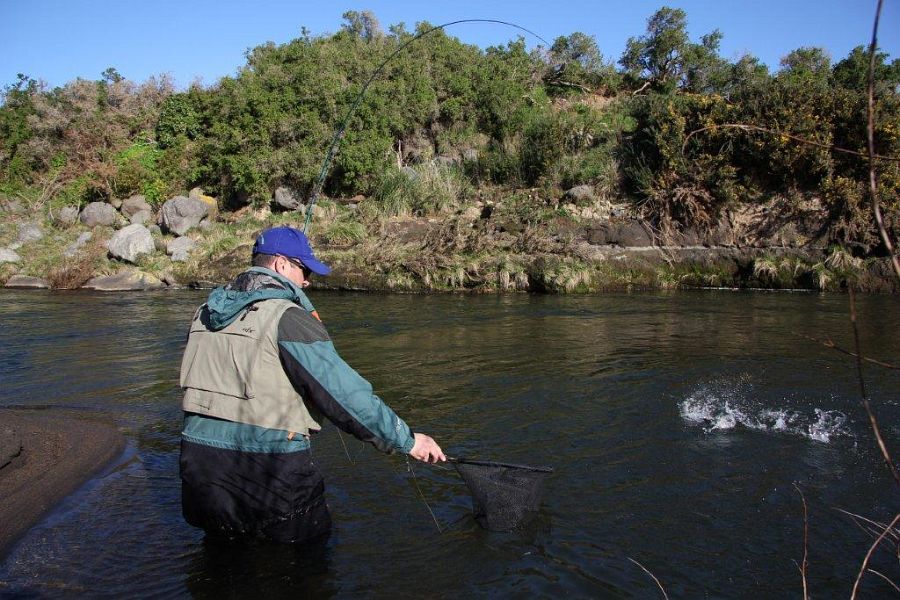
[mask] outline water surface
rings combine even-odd
[[[881,461],[859,403],[859,384],[852,359],[803,337],[830,338],[845,348],[853,347],[845,295],[713,291],[619,294],[592,297],[310,294],[342,354],[415,429],[433,434],[448,453],[554,467],[538,519],[524,531],[490,534],[471,519],[468,491],[453,471],[383,455],[328,426],[313,442],[325,475],[336,531],[324,547],[293,550],[276,546],[224,546],[211,544],[181,520],[177,456],[181,419],[177,372],[188,320],[206,293],[194,291],[126,294],[1,291],[0,296],[0,406],[60,407],[112,418],[126,433],[130,449],[119,465],[84,488],[26,536],[0,567],[0,596],[208,597],[505,596],[657,597],[656,583],[629,558],[651,570],[673,598],[777,598],[802,595],[798,564],[803,554],[803,507],[794,483],[803,491],[809,508],[809,588],[816,597],[847,596],[873,537],[836,507],[882,522],[900,510],[897,493]],[[894,297],[859,298],[863,353],[897,365],[900,360],[900,307]],[[865,365],[865,382],[890,448],[900,448],[900,371]],[[874,555],[873,568],[898,579],[896,559],[886,550]],[[892,593],[887,584],[870,575],[863,584],[867,598]],[[443,532],[416,492],[418,483]]]

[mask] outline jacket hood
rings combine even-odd
[[[261,267],[253,267],[239,275],[227,285],[215,288],[210,294],[206,304],[209,317],[209,327],[213,330],[221,330],[237,318],[243,309],[257,302],[270,299],[283,299],[291,301],[311,313],[314,308],[302,289],[286,278],[269,269]]]

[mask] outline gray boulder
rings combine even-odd
[[[152,275],[135,270],[126,270],[115,274],[95,277],[84,284],[84,288],[102,291],[133,291],[159,289],[167,287],[162,281]]]
[[[152,208],[143,195],[133,195],[122,202],[121,211],[123,215],[130,219],[137,213],[141,211],[147,211],[148,213],[152,213]]]
[[[79,218],[83,224],[89,227],[104,226],[112,226],[116,223],[116,218],[118,214],[114,207],[107,203],[103,202],[91,202],[82,211]]]
[[[276,189],[273,195],[274,204],[286,210],[299,210],[303,205],[298,193],[290,187],[282,186]]]
[[[77,222],[79,215],[79,210],[77,206],[65,206],[60,211],[56,219],[58,223],[64,226],[69,226],[73,225]]]
[[[0,200],[0,212],[5,212],[11,214],[22,214],[25,212],[25,208],[23,206],[19,201],[10,199]]]
[[[197,226],[200,222],[209,213],[209,205],[201,200],[182,196],[178,196],[165,202],[160,210],[158,221],[164,231],[168,231],[180,236],[185,234],[190,229]]]
[[[42,239],[44,234],[39,225],[35,223],[25,223],[19,226],[17,241],[23,244]]]
[[[152,236],[147,228],[140,224],[132,224],[116,232],[108,242],[107,247],[112,256],[119,259],[134,263],[141,254],[151,254],[156,250]]]
[[[21,261],[21,257],[13,250],[8,248],[0,248],[0,263],[16,263]]]
[[[152,213],[147,210],[140,210],[130,216],[130,220],[131,224],[146,224],[152,220]]]
[[[11,288],[40,289],[49,289],[50,287],[49,283],[45,280],[41,278],[21,275],[14,275],[8,279],[4,287]]]
[[[194,199],[199,199],[206,194],[201,187],[196,187],[191,189],[189,193],[188,197]]]
[[[65,249],[64,254],[65,257],[70,258],[74,257],[80,250],[92,237],[92,232],[82,232],[76,240]]]
[[[196,242],[192,239],[188,237],[180,237],[169,241],[166,245],[166,252],[171,256],[171,260],[175,262],[181,262],[186,261],[191,250],[196,246]]]
[[[594,192],[592,186],[586,184],[573,187],[565,192],[565,199],[573,203],[577,206],[584,206],[592,203],[595,198]]]

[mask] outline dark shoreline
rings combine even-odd
[[[18,408],[14,409],[0,409],[0,447],[3,451],[0,461],[0,560],[5,560],[16,542],[66,497],[80,488],[83,484],[122,454],[125,448],[125,439],[113,422],[83,417],[72,411]]]

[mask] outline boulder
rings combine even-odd
[[[69,226],[73,225],[77,222],[79,215],[79,210],[77,206],[65,206],[60,211],[57,217],[56,222],[64,226]]]
[[[188,195],[189,198],[196,199],[201,199],[202,196],[205,196],[205,192],[202,188],[198,186],[191,189]]]
[[[19,226],[17,241],[23,244],[42,239],[44,234],[39,225],[35,223],[25,223]]]
[[[121,210],[122,214],[131,219],[137,213],[143,211],[150,213],[152,213],[152,208],[143,195],[133,195],[125,200],[122,204]]]
[[[630,219],[623,221],[616,221],[598,224],[591,227],[586,231],[586,238],[589,243],[595,245],[616,245],[624,247],[648,247],[654,245],[652,236],[645,226],[638,220]]]
[[[141,210],[131,215],[130,220],[130,224],[141,224],[143,225],[151,221],[153,217],[152,212],[145,210]]]
[[[118,198],[112,198],[109,202],[116,210],[120,209],[123,203],[122,199]]]
[[[13,250],[8,248],[0,248],[0,263],[16,263],[21,261],[21,257]]]
[[[595,199],[594,192],[592,186],[586,184],[573,187],[565,192],[565,199],[577,206],[585,206],[592,203]]]
[[[133,291],[157,289],[165,288],[166,286],[163,282],[154,276],[137,270],[125,270],[112,275],[107,275],[95,277],[89,280],[83,287],[100,291]]]
[[[21,275],[14,275],[6,281],[5,287],[10,288],[44,289],[49,289],[50,287],[49,283],[44,279],[36,277]]]
[[[199,224],[202,219],[209,213],[209,205],[202,200],[179,196],[165,202],[160,210],[158,221],[162,229],[180,236]]]
[[[156,248],[151,234],[147,228],[140,224],[132,224],[116,232],[108,242],[107,247],[112,256],[119,259],[134,263],[141,254],[152,254]]]
[[[188,237],[180,237],[169,241],[166,245],[166,252],[171,256],[171,260],[175,262],[181,262],[186,261],[191,250],[196,246],[196,242],[192,239]]]
[[[82,223],[88,227],[105,226],[112,226],[116,223],[116,218],[118,214],[114,207],[107,203],[103,202],[91,202],[81,212],[79,217]]]
[[[65,249],[64,254],[65,257],[70,258],[74,257],[80,250],[92,237],[92,232],[82,232],[76,240]]]
[[[165,253],[167,248],[167,243],[165,239],[159,234],[153,234],[154,245],[156,250],[160,252]]]
[[[279,207],[286,210],[297,210],[301,208],[303,204],[299,194],[291,188],[285,186],[281,186],[276,189],[273,195],[273,202]]]
[[[11,214],[22,214],[25,212],[25,208],[23,206],[19,201],[10,199],[6,199],[4,200],[0,199],[0,212],[3,212]]]

